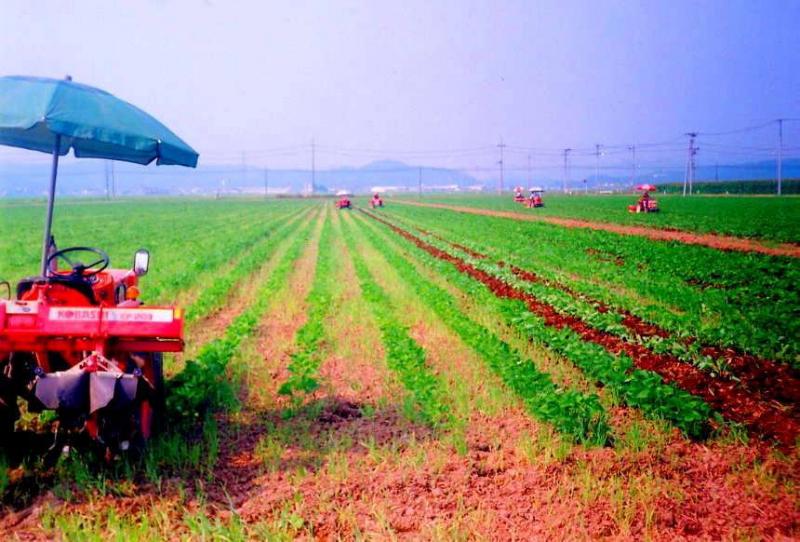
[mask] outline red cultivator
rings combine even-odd
[[[659,212],[658,202],[654,199],[651,198],[649,192],[657,190],[656,186],[648,184],[643,185],[637,185],[636,190],[643,193],[635,205],[628,205],[628,211],[632,213],[648,213]]]
[[[374,209],[376,208],[380,208],[384,207],[384,203],[382,199],[378,193],[375,193],[371,199],[370,202],[370,207]]]
[[[335,203],[336,209],[352,209],[352,203],[350,198],[351,194],[348,190],[341,190],[336,193],[336,195],[339,199]]]
[[[0,446],[11,443],[15,422],[19,416],[18,397],[24,401],[30,413],[50,409],[58,414],[56,439],[83,433],[101,444],[108,455],[126,449],[133,443],[142,443],[149,439],[164,401],[161,353],[182,351],[183,347],[183,323],[180,310],[172,307],[143,307],[138,298],[138,277],[148,272],[149,256],[146,250],[137,251],[132,270],[107,269],[110,260],[105,253],[94,248],[74,247],[49,253],[44,275],[20,280],[16,299],[0,300]],[[71,269],[59,272],[56,264],[59,260],[67,263]],[[78,259],[83,254],[90,254],[92,263],[84,264]]]

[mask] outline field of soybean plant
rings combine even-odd
[[[107,249],[114,265],[124,268],[137,248],[151,249],[151,270],[140,286],[146,303],[179,304],[186,313],[186,352],[166,358],[167,422],[143,454],[102,463],[74,448],[51,466],[36,455],[0,455],[0,538],[14,540],[290,540],[299,539],[553,540],[599,538],[657,540],[692,539],[788,539],[800,536],[800,261],[792,251],[798,240],[797,201],[747,198],[664,200],[660,217],[602,213],[603,206],[628,204],[621,199],[546,198],[546,216],[728,235],[724,245],[524,218],[537,212],[497,198],[386,198],[387,207],[375,209],[357,198],[353,210],[336,210],[330,199],[65,201],[57,206],[54,230],[59,246],[88,245]],[[0,278],[13,281],[36,272],[43,206],[36,202],[0,202]],[[43,436],[55,430],[53,419],[28,413],[17,422],[19,430]],[[781,228],[763,217],[764,206],[780,206]],[[716,207],[713,216],[698,210],[710,201]]]

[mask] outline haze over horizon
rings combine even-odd
[[[550,1],[535,2],[307,2],[284,4],[154,1],[127,4],[94,2],[41,4],[12,0],[0,7],[0,73],[61,77],[69,73],[77,81],[103,88],[155,115],[200,152],[202,165],[237,164],[283,168],[309,167],[310,139],[316,140],[316,168],[356,166],[382,159],[470,170],[489,177],[498,160],[497,142],[508,143],[506,166],[523,168],[530,153],[535,167],[555,167],[562,161],[557,149],[620,145],[604,160],[629,161],[626,145],[665,141],[661,148],[640,147],[640,163],[679,165],[686,149],[685,131],[723,132],[756,125],[758,129],[725,135],[701,148],[700,163],[772,159],[777,130],[769,121],[781,117],[800,118],[800,40],[796,33],[800,3],[727,1],[657,3]],[[800,122],[785,122],[786,158],[800,156]],[[0,161],[48,161],[47,156],[2,147]]]

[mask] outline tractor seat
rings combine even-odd
[[[75,290],[83,295],[92,305],[97,304],[93,289],[90,284],[83,280],[74,278],[66,275],[57,275],[47,278],[40,276],[27,277],[20,280],[17,286],[17,299],[22,299],[23,295],[32,289],[34,284],[47,281],[65,286]]]

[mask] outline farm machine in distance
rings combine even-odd
[[[514,201],[517,203],[521,203],[530,208],[538,208],[544,206],[542,194],[544,193],[544,188],[538,187],[532,187],[528,190],[530,195],[526,198],[523,193],[523,187],[516,187],[514,190]]]
[[[384,207],[384,203],[383,200],[378,193],[375,193],[371,199],[370,202],[370,207],[374,209],[376,208],[380,208]]]
[[[649,192],[657,190],[656,186],[649,184],[645,184],[643,185],[637,185],[636,190],[642,192],[642,194],[636,203],[636,204],[628,206],[628,211],[632,213],[648,213],[659,212],[659,208],[657,200],[651,198]]]
[[[336,209],[352,209],[352,202],[350,198],[351,195],[349,191],[341,190],[336,195],[338,198],[335,203]]]

